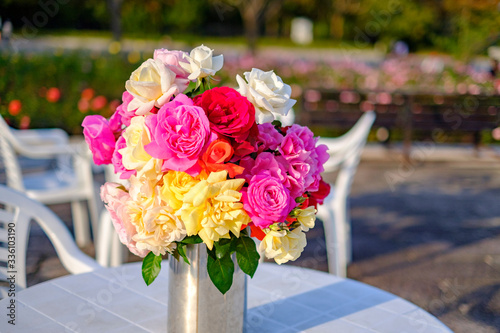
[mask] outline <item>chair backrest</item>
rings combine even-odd
[[[26,275],[26,253],[31,220],[37,222],[51,241],[64,267],[71,273],[76,274],[91,271],[102,266],[82,252],[76,245],[69,231],[61,220],[47,207],[27,197],[22,193],[7,187],[0,185],[0,244],[0,281],[7,281],[11,275],[15,275],[15,283],[18,290],[27,288]],[[2,288],[0,292],[4,298],[6,290]]]
[[[10,187],[23,192],[25,191],[22,178],[22,172],[18,160],[17,156],[12,146],[7,137],[9,129],[5,130],[2,125],[3,120],[0,116],[0,156],[5,169],[7,185]]]
[[[346,265],[351,259],[350,222],[348,207],[348,198],[351,186],[360,158],[361,154],[371,127],[375,121],[376,115],[374,111],[367,111],[347,133],[337,138],[320,138],[318,143],[327,145],[329,149],[330,158],[325,165],[325,172],[333,172],[338,171],[334,186],[329,196],[325,199],[324,204],[319,206],[317,216],[323,220],[325,233],[328,261],[329,273],[341,276],[346,276]]]
[[[347,162],[356,162],[359,158],[366,141],[367,137],[376,117],[375,111],[366,111],[363,115],[349,131],[340,137],[334,138],[320,138],[318,143],[327,145],[329,149],[330,158],[324,166],[325,168],[325,172],[331,172],[341,168],[341,165]]]

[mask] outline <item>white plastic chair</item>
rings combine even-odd
[[[27,288],[26,273],[26,255],[31,220],[37,222],[48,237],[52,243],[62,264],[70,273],[77,274],[91,271],[101,267],[98,263],[81,251],[76,245],[69,231],[61,220],[49,209],[40,203],[29,198],[25,194],[2,185],[0,185],[0,242],[4,244],[0,248],[0,281],[7,281],[11,275],[15,275],[16,290]],[[9,287],[0,287],[1,298],[6,297]],[[8,257],[13,253],[14,257]],[[14,259],[16,261],[8,261]]]
[[[332,185],[330,194],[325,200],[323,205],[319,205],[317,215],[323,222],[325,235],[329,273],[340,276],[345,277],[346,275],[347,264],[351,261],[351,225],[348,207],[348,197],[350,192],[352,181],[359,163],[360,156],[367,139],[370,129],[376,117],[375,111],[368,111],[359,119],[352,129],[340,137],[336,138],[320,138],[318,144],[326,144],[329,149],[330,158],[325,165],[325,172],[338,172],[334,185]]]
[[[97,229],[98,217],[98,208],[97,199],[93,184],[90,152],[83,144],[73,145],[68,142],[61,130],[54,129],[46,130],[15,130],[9,127],[2,117],[0,117],[0,153],[6,172],[8,186],[24,193],[29,197],[45,204],[71,203],[72,215],[76,241],[79,246],[84,246],[90,243],[90,233],[89,216],[85,207],[86,200],[90,213],[90,220],[95,233]],[[18,159],[18,155],[34,159],[57,159],[57,168],[23,174]]]
[[[96,259],[99,264],[106,267],[114,267],[119,266],[125,262],[129,251],[120,241],[111,221],[111,217],[107,209],[103,209],[100,214],[99,226],[97,238],[95,245]],[[128,181],[120,179],[115,173],[112,165],[105,165],[104,168],[105,180],[108,182],[120,183],[125,185]]]

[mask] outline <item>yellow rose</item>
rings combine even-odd
[[[122,134],[126,142],[126,146],[118,151],[122,156],[122,160],[123,166],[127,169],[137,171],[137,175],[140,179],[144,175],[149,178],[156,178],[157,175],[161,166],[157,159],[152,158],[145,150],[143,147],[151,142],[151,137],[148,129],[145,123],[145,117],[137,116],[131,119],[130,127],[129,125]],[[153,175],[148,173],[153,172]]]
[[[160,191],[160,198],[168,204],[172,209],[176,211],[181,208],[183,203],[183,199],[186,193],[194,186],[199,182],[202,176],[193,177],[185,172],[173,171],[168,171],[163,177],[163,185]]]
[[[276,263],[281,264],[290,261],[294,261],[299,257],[307,243],[305,235],[299,227],[291,231],[284,230],[280,231],[269,230],[259,246],[259,252],[264,253],[268,259],[274,259]]]
[[[242,225],[250,223],[250,219],[245,211],[241,202],[241,195],[240,191],[245,181],[244,179],[231,179],[227,180],[227,171],[221,171],[219,172],[212,172],[206,180],[201,180],[186,193],[183,199],[183,205],[178,213],[185,225],[188,236],[198,234],[202,239],[209,249],[213,249],[213,243],[217,241],[221,238],[230,238],[230,231],[238,238]]]

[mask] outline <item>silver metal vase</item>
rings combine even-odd
[[[246,311],[246,276],[238,266],[234,256],[235,268],[232,286],[228,292],[224,295],[215,287],[209,277],[207,270],[207,253],[206,244],[186,245],[186,254],[191,264],[186,264],[182,259],[178,261],[173,258],[169,258],[169,276],[168,281],[169,287],[167,332],[172,333],[199,333],[203,332],[216,333],[229,333],[242,332]]]

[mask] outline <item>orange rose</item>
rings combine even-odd
[[[215,172],[219,171],[226,170],[231,178],[232,178],[244,172],[244,168],[235,164],[231,163],[226,163],[230,160],[234,153],[234,151],[230,143],[227,140],[219,139],[211,143],[202,157],[206,169],[211,172]]]

